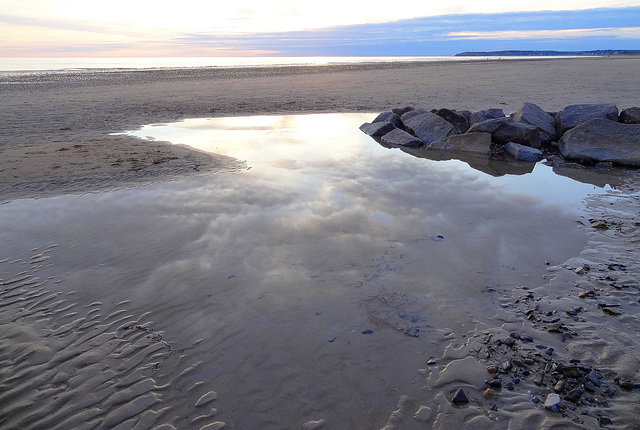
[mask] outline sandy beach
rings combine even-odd
[[[581,204],[563,204],[503,191],[483,174],[452,164],[430,164],[419,153],[385,149],[350,125],[361,117],[340,118],[355,134],[345,134],[354,147],[343,149],[341,134],[324,133],[310,153],[293,136],[287,157],[268,151],[283,135],[268,138],[255,160],[207,152],[158,140],[144,140],[123,133],[149,125],[194,118],[358,112],[373,119],[378,112],[401,106],[476,110],[497,107],[510,114],[528,100],[551,112],[576,103],[615,103],[620,109],[640,105],[640,57],[615,57],[419,63],[365,64],[232,69],[189,69],[21,75],[0,78],[0,408],[0,429],[132,428],[141,429],[446,429],[599,428],[632,429],[640,427],[640,261],[637,252],[640,235],[640,178],[633,168],[556,166],[555,173],[594,190]],[[545,407],[556,392],[564,398],[557,407]],[[461,389],[468,401],[452,401]]]

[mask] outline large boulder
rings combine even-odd
[[[617,164],[631,166],[640,166],[640,124],[624,124],[606,119],[597,118],[588,121],[566,132],[557,144],[564,159],[576,160],[582,162],[611,162]]]
[[[430,112],[434,113],[441,117],[450,123],[454,126],[458,134],[462,134],[467,132],[469,128],[469,121],[467,117],[465,117],[463,113],[457,112],[453,110],[442,108],[444,109],[435,109]]]
[[[540,137],[543,142],[556,141],[555,119],[541,108],[535,104],[527,102],[517,112],[512,115],[512,119],[518,122],[522,122],[537,127],[540,132]]]
[[[388,122],[392,123],[395,127],[399,128],[403,128],[403,125],[399,116],[396,114],[392,112],[384,112],[380,114],[371,122],[373,123],[384,122]]]
[[[370,136],[375,137],[380,137],[386,134],[391,131],[395,128],[394,124],[386,121],[380,121],[382,122],[370,123],[365,123],[360,126],[359,129]]]
[[[472,113],[469,118],[469,124],[471,125],[485,121],[491,119],[505,117],[504,111],[501,109],[494,108],[492,109],[483,110],[476,112]]]
[[[478,155],[491,156],[491,144],[492,146],[491,135],[488,133],[465,133],[467,134],[453,135],[449,136],[442,140],[429,145],[428,150],[436,149],[445,151],[473,153],[473,154]]]
[[[538,149],[518,144],[519,143],[510,142],[503,146],[505,152],[517,160],[528,162],[537,162],[543,159],[543,153]]]
[[[441,140],[450,135],[455,134],[455,129],[452,124],[435,114],[423,109],[416,109],[403,114],[401,118],[406,130],[413,134],[423,141],[426,145]]]
[[[394,145],[406,147],[416,148],[424,145],[424,143],[418,138],[403,130],[395,128],[383,136],[382,135],[381,141],[389,145]]]
[[[505,144],[509,142],[514,142],[536,148],[541,148],[541,142],[540,133],[537,127],[512,120],[511,118],[503,117],[499,118],[491,119],[472,125],[468,132],[481,132],[490,133],[495,143]]]
[[[640,124],[640,107],[634,107],[623,110],[620,114],[619,121],[626,124]]]
[[[569,130],[592,119],[598,118],[607,119],[613,121],[618,121],[618,109],[615,104],[579,104],[565,107],[556,117],[556,129],[559,137]]]

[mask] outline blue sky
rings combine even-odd
[[[514,49],[547,50],[640,49],[640,0],[520,0],[494,0],[490,3],[464,0],[451,0],[435,4],[422,0],[404,0],[401,5],[384,0],[325,0],[321,2],[306,2],[291,0],[248,0],[235,4],[214,0],[182,0],[178,3],[168,0],[0,0],[0,57],[59,56],[244,56],[264,55],[287,56],[354,56],[451,55],[463,51],[484,51]]]

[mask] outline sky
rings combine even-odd
[[[289,0],[247,0],[235,2],[216,0],[0,0],[0,57],[70,57],[257,56],[421,56],[452,55],[464,51],[486,51],[511,49],[550,50],[640,49],[640,0],[494,0],[487,2],[460,0],[439,1],[407,0],[397,3],[386,0],[325,0],[321,1]]]

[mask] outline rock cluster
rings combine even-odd
[[[548,113],[535,104],[527,102],[516,112],[507,117],[502,109],[491,109],[475,112],[444,109],[427,110],[413,107],[398,108],[380,114],[370,123],[363,124],[359,129],[386,145],[409,148],[422,148],[487,157],[506,155],[514,159],[527,162],[541,161],[549,153],[558,153],[565,159],[589,164],[604,162],[629,166],[640,166],[640,108],[634,107],[619,112],[615,104],[584,104],[568,106],[556,113]]]

